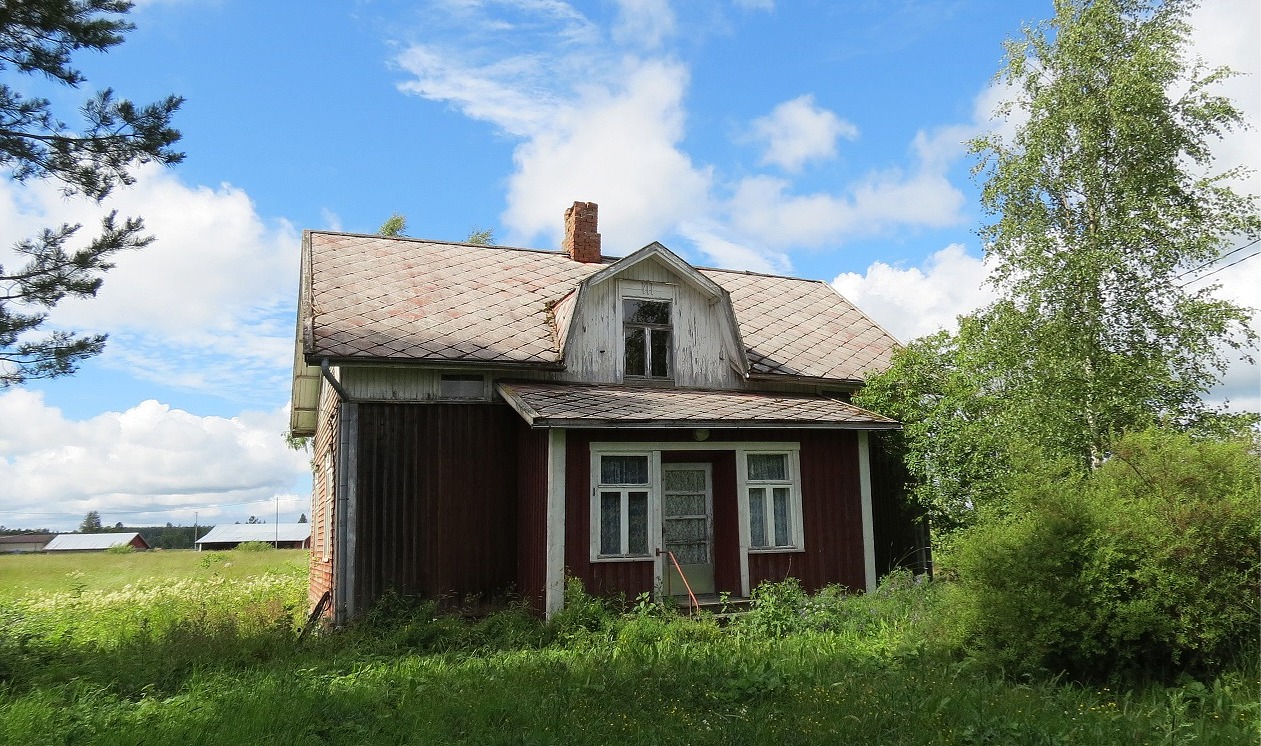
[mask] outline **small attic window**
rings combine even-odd
[[[485,377],[481,375],[469,374],[441,374],[439,384],[439,397],[445,399],[482,400],[487,399],[486,392]]]
[[[624,357],[624,376],[630,378],[666,379],[672,378],[672,339],[671,306],[670,301],[626,298],[623,303]]]

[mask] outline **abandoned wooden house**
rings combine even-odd
[[[872,432],[897,428],[899,423],[848,402],[868,374],[887,365],[897,342],[825,282],[692,266],[657,242],[617,259],[603,256],[595,203],[575,203],[566,213],[561,252],[318,231],[304,232],[291,409],[291,434],[313,437],[315,474],[312,513],[311,601],[330,593],[332,618],[343,621],[390,590],[433,598],[517,594],[547,616],[562,608],[566,577],[577,577],[595,594],[726,594],[739,599],[762,581],[797,576],[809,590],[832,584],[867,590],[904,550],[907,517],[893,496],[898,484],[874,463]]]

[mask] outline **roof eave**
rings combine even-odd
[[[339,366],[348,365],[378,367],[410,367],[456,369],[507,370],[535,370],[543,372],[558,372],[564,370],[564,364],[559,361],[551,362],[500,360],[478,360],[438,358],[386,357],[325,356],[317,354],[306,356],[307,363],[318,363],[326,358],[330,365]]]
[[[749,380],[756,381],[779,382],[787,382],[811,385],[817,385],[841,387],[854,392],[865,385],[865,381],[861,379],[819,377],[790,374],[783,374],[750,372],[748,376]]]
[[[566,429],[653,429],[776,430],[897,430],[903,426],[897,422],[831,422],[807,421],[712,420],[624,420],[545,418],[536,415],[532,418],[521,415],[531,427],[537,429],[561,428]]]

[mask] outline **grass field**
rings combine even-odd
[[[20,555],[0,555],[0,600],[6,601],[77,590],[118,591],[128,585],[151,579],[206,579],[210,578],[243,579],[270,572],[305,577],[307,565],[307,550],[282,550],[267,552],[197,552],[184,550],[117,553],[63,553]]]
[[[736,624],[722,628],[712,620],[680,620],[655,604],[641,602],[627,614],[615,614],[596,600],[574,593],[568,611],[547,626],[517,610],[472,623],[436,615],[431,607],[397,603],[348,630],[299,642],[296,630],[306,605],[303,552],[253,552],[0,557],[0,744],[124,744],[681,743],[746,744],[1255,744],[1258,740],[1258,687],[1255,667],[1210,681],[1128,690],[1040,681],[1011,681],[971,664],[951,643],[940,612],[949,587],[901,582],[866,597],[820,596],[804,611],[768,602]]]

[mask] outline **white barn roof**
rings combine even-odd
[[[123,533],[60,534],[56,536],[45,546],[44,551],[69,551],[102,550],[131,543],[138,536],[138,532],[127,532]]]
[[[309,538],[311,531],[309,523],[277,523],[273,524],[234,524],[218,525],[198,540],[196,544],[235,543],[255,541],[266,542],[303,542]]]

